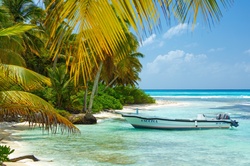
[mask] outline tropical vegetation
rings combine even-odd
[[[0,145],[0,164],[2,164],[2,162],[6,161],[10,161],[9,156],[10,154],[14,152],[15,151],[8,146],[4,145]]]
[[[222,15],[220,5],[226,7],[231,4],[233,0],[211,0],[207,1],[185,0],[168,0],[164,1],[144,0],[119,0],[101,1],[91,0],[87,1],[69,0],[50,0],[40,1],[46,9],[39,7],[31,0],[0,0],[0,117],[0,121],[15,117],[24,119],[34,123],[41,123],[44,128],[56,131],[58,126],[77,132],[77,128],[70,122],[56,111],[57,108],[62,115],[66,115],[65,110],[72,113],[85,112],[90,115],[95,112],[105,109],[121,109],[123,105],[137,103],[153,103],[154,100],[138,89],[139,73],[142,68],[140,60],[144,55],[138,52],[139,43],[144,37],[160,28],[160,16],[162,12],[165,16],[167,23],[173,16],[181,22],[188,21],[195,23],[198,16],[202,15],[208,24],[218,21]],[[131,33],[132,28],[136,36]]]
[[[29,69],[27,67],[25,56],[31,54],[29,55],[37,56],[38,52],[37,42],[39,38],[29,34],[41,34],[38,26],[31,24],[25,24],[26,21],[30,22],[32,17],[27,15],[31,11],[25,11],[29,8],[33,8],[30,10],[35,10],[39,8],[34,8],[33,2],[28,0],[12,1],[1,0],[0,17],[0,35],[0,52],[1,50],[0,59],[0,121],[4,121],[16,119],[16,120],[21,118],[32,123],[40,123],[43,128],[47,129],[51,129],[51,132],[57,132],[58,126],[62,129],[66,129],[70,132],[78,132],[79,130],[67,119],[56,112],[52,105],[51,105],[41,98],[31,93],[31,91],[44,89],[44,85],[50,86],[51,82],[49,78],[44,76]]]

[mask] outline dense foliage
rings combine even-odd
[[[155,103],[155,99],[146,94],[144,91],[138,88],[129,86],[118,86],[120,87],[115,87],[114,90],[116,93],[113,95],[117,96],[122,104],[140,104],[151,103]]]
[[[93,112],[94,113],[109,109],[122,109],[124,105],[131,104],[133,104],[155,103],[154,99],[148,95],[142,90],[133,86],[119,86],[112,88],[106,88],[106,90],[104,84],[99,84],[98,88],[99,86],[98,92],[95,96],[92,110]],[[69,113],[78,113],[82,112],[83,107],[84,103],[84,97],[85,93],[84,89],[80,89],[78,92],[74,91],[73,93],[72,88],[72,86],[70,85],[69,84],[68,88],[64,88],[65,93],[70,94],[63,97],[66,98],[71,98],[68,100],[64,100],[63,102],[63,106],[59,107],[58,108],[56,97],[57,93],[54,93],[53,85],[52,87],[45,88],[47,89],[39,92],[36,92],[36,94],[48,101],[57,108],[59,113],[64,116],[69,116]],[[88,93],[87,104],[89,101],[89,95]],[[92,87],[93,86],[90,86],[90,91]],[[57,87],[57,89],[61,89],[59,88]]]
[[[98,93],[98,96],[96,96],[93,107],[93,111],[100,111],[104,109],[122,109],[123,104],[124,105],[131,104],[138,104],[151,103],[155,103],[155,100],[144,92],[144,91],[132,86],[117,86],[119,87],[109,88],[105,91],[101,93]],[[99,106],[99,107],[96,106],[100,105]]]

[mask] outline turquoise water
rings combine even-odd
[[[19,140],[22,144],[27,145],[27,151],[44,160],[53,160],[47,164],[51,165],[58,165],[83,166],[87,165],[106,166],[116,165],[147,166],[156,165],[183,166],[192,166],[197,165],[210,166],[214,165],[227,166],[231,165],[244,166],[250,165],[250,90],[233,90],[235,91],[222,90],[146,90],[146,92],[158,100],[175,101],[179,105],[158,107],[146,111],[140,110],[141,113],[154,116],[181,118],[191,118],[195,117],[197,113],[203,113],[212,116],[222,112],[226,112],[230,114],[231,118],[239,121],[239,127],[234,129],[196,130],[174,130],[170,131],[166,130],[135,129],[121,117],[113,119],[107,119],[100,122],[96,125],[80,125],[76,126],[82,131],[81,135],[75,135],[71,136],[58,134],[56,135],[42,134],[41,130],[27,130],[16,134],[22,139]]]

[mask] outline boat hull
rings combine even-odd
[[[227,129],[231,127],[231,120],[208,120],[188,119],[172,119],[158,118],[152,117],[154,118],[143,117],[135,115],[122,115],[133,127],[137,128],[141,128],[160,129],[213,129],[217,128],[222,129]]]

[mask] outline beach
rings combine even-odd
[[[201,164],[205,166],[216,165],[227,166],[231,165],[248,166],[250,162],[250,145],[249,136],[250,130],[248,127],[250,124],[249,104],[250,91],[196,91],[179,91],[154,91],[149,94],[155,98],[157,102],[153,104],[134,105],[124,106],[123,110],[111,110],[94,115],[98,120],[97,125],[77,125],[81,132],[81,135],[74,135],[70,136],[58,134],[54,135],[48,134],[43,134],[41,130],[18,130],[19,126],[27,127],[27,123],[16,126],[6,130],[9,140],[0,141],[15,149],[15,151],[9,158],[16,157],[23,155],[33,155],[42,161],[34,162],[31,160],[23,160],[16,163],[7,163],[7,165],[38,165],[59,166],[63,165],[84,166],[92,165],[95,166],[104,166],[125,165],[136,166],[167,165],[171,166],[180,165],[192,166]],[[141,114],[152,116],[175,118],[191,118],[202,112],[207,115],[216,115],[221,112],[228,113],[232,119],[239,121],[239,127],[230,129],[193,130],[177,131],[134,129],[121,115],[121,113],[135,113],[137,108]],[[230,158],[230,162],[220,162],[223,161],[228,161]]]
[[[19,132],[23,130],[29,129],[29,125],[27,121],[22,123],[3,123],[1,124],[0,133],[0,138],[3,138],[2,142],[1,140],[1,145],[6,145],[11,147],[11,149],[15,149],[15,150],[9,157],[10,159],[26,155],[33,155],[38,158],[40,157],[35,155],[37,154],[31,154],[25,150],[22,149],[25,149],[24,145],[18,141],[17,142],[17,138],[13,133]],[[186,103],[179,103],[170,101],[158,100],[153,104],[136,104],[134,105],[124,106],[122,110],[111,110],[104,112],[104,111],[93,115],[97,118],[97,122],[99,122],[105,119],[110,118],[121,118],[121,113],[132,113],[136,112],[136,109],[141,110],[148,110],[156,108],[168,106],[171,107],[179,105],[183,105]],[[17,162],[5,162],[3,163],[7,166],[40,166],[47,165],[49,166],[52,161],[43,160],[36,162],[35,162],[30,159],[25,159]],[[57,161],[53,161],[53,163],[55,162]]]
[[[2,139],[0,143],[3,145],[9,146],[10,148],[16,150],[11,154],[9,156],[10,159],[18,157],[28,155],[32,155],[22,150],[25,148],[18,140],[19,138],[13,134],[29,128],[29,124],[26,122],[22,122],[24,123],[1,123],[0,134],[0,138]],[[3,163],[7,166],[41,166],[46,164],[43,162],[33,162],[33,161],[29,159],[25,159],[17,162],[5,162]]]

